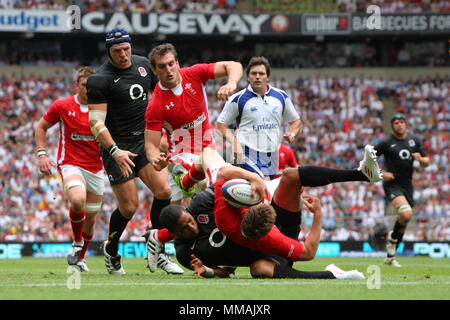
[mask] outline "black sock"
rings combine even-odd
[[[160,219],[159,219],[161,212],[164,208],[170,204],[171,199],[163,200],[155,198],[154,199],[152,205],[150,218],[151,220],[153,230],[154,229],[162,229],[163,227],[160,223]]]
[[[130,220],[122,215],[118,207],[112,214],[110,220],[109,229],[108,244],[106,248],[107,253],[115,257],[118,253],[118,246],[120,238],[127,225]]]
[[[303,271],[297,270],[287,266],[281,265],[276,265],[274,268],[273,278],[291,278],[314,279],[335,279],[335,276],[329,271]]]
[[[401,223],[397,220],[396,220],[392,234],[392,238],[397,240],[396,247],[397,249],[398,247],[398,246],[402,241],[406,227],[405,225],[399,224]]]
[[[302,166],[298,168],[300,178],[300,182],[303,187],[313,187],[324,186],[332,183],[354,181],[364,181],[369,182],[368,178],[360,171],[355,169],[354,170],[342,169],[329,168],[325,167],[311,166]]]

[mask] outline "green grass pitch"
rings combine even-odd
[[[183,276],[168,275],[160,269],[152,275],[146,268],[144,259],[123,259],[122,263],[127,273],[123,276],[114,276],[107,274],[102,257],[89,257],[87,261],[92,272],[81,274],[77,281],[77,274],[68,271],[65,258],[51,258],[45,259],[29,258],[0,260],[0,300],[30,300],[41,299],[58,300],[89,299],[106,300],[112,299],[125,300],[284,300],[399,300],[446,300],[450,299],[450,262],[448,258],[436,259],[421,257],[402,257],[398,259],[403,268],[395,268],[383,265],[383,258],[317,258],[312,261],[296,263],[293,267],[303,270],[322,270],[332,262],[344,270],[357,269],[365,274],[366,280],[313,280],[291,279],[252,279],[247,268],[238,268],[235,275],[229,279],[212,279],[196,278],[189,269]],[[368,272],[368,268],[379,269],[379,287],[377,290],[376,273]]]

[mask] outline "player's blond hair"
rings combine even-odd
[[[87,66],[83,66],[79,68],[78,69],[76,73],[76,80],[77,84],[79,82],[81,78],[87,78],[95,72],[95,70],[91,67]]]

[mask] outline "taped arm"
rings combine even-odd
[[[92,132],[97,141],[104,147],[107,149],[115,144],[115,143],[108,129],[105,124],[105,121],[107,113],[107,106],[106,102],[101,104],[88,104],[89,110],[89,124]]]

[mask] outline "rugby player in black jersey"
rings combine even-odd
[[[388,234],[387,247],[387,257],[384,263],[396,267],[401,267],[400,263],[396,260],[395,256],[398,246],[401,242],[408,223],[412,217],[412,207],[414,206],[412,177],[414,170],[413,163],[416,159],[423,168],[429,165],[430,159],[426,155],[421,139],[409,133],[405,115],[398,113],[391,116],[391,122],[392,134],[377,144],[374,148],[378,156],[384,155],[385,163],[383,174],[383,186],[387,203],[391,203],[397,214],[397,218],[393,230]]]
[[[167,177],[167,169],[157,172],[147,159],[144,147],[145,113],[147,108],[149,91],[151,82],[151,73],[148,59],[137,55],[132,55],[131,38],[127,31],[120,29],[114,29],[106,33],[106,39],[105,44],[109,58],[89,79],[87,86],[89,113],[89,120],[92,132],[102,147],[101,152],[105,169],[113,191],[118,201],[118,208],[111,214],[108,240],[104,241],[103,248],[106,268],[110,274],[124,274],[118,249],[119,239],[138,207],[138,192],[134,179],[138,176],[154,195],[151,213],[151,221],[154,228],[158,228],[159,214],[162,209],[170,203],[171,191]],[[162,254],[158,257],[161,266],[168,273],[180,274],[184,271],[169,259],[168,255]]]

